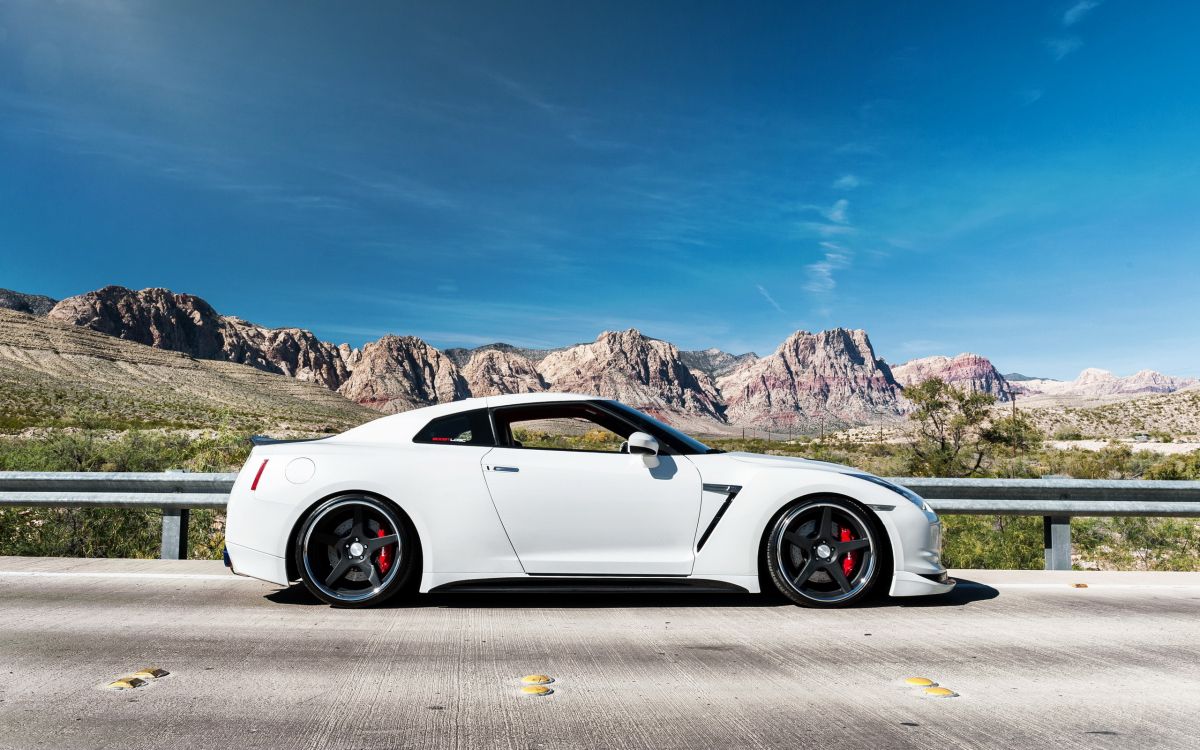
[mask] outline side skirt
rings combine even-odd
[[[566,593],[625,593],[634,592],[657,593],[748,593],[748,589],[728,582],[702,579],[656,578],[586,578],[534,577],[482,579],[448,583],[430,589],[429,593],[538,593],[543,592]]]

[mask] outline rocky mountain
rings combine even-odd
[[[1083,399],[1092,399],[1162,393],[1171,393],[1189,388],[1200,384],[1199,379],[1170,376],[1151,370],[1143,370],[1127,377],[1119,377],[1108,371],[1096,368],[1089,368],[1082,371],[1076,379],[1069,381],[1061,381],[1045,379],[1031,379],[1022,381],[1016,386],[1019,393],[1028,396],[1038,396]]]
[[[296,328],[265,328],[235,317],[221,316],[202,298],[158,288],[135,291],[119,286],[109,287],[61,300],[49,312],[47,317],[56,321],[84,327],[119,338],[186,354],[199,359],[222,360],[317,383],[335,390],[348,378],[349,371],[338,347],[319,340],[309,331]]]
[[[6,289],[0,289],[0,309],[6,309],[38,316],[45,316],[55,304],[56,300],[43,295],[26,294]]]
[[[762,426],[793,426],[807,428],[819,423],[869,423],[883,416],[893,417],[903,412],[902,389],[885,362],[876,356],[865,331],[838,328],[817,333],[799,331],[791,335],[773,354],[744,364],[716,380],[726,404],[726,417],[730,423]]]
[[[286,376],[223,361],[196,359],[178,352],[159,349],[41,317],[0,309],[0,419],[5,429],[52,426],[86,426],[117,429],[135,427],[218,428],[279,433],[339,432],[378,416],[326,388]]]
[[[838,329],[814,333],[796,331],[770,356],[736,355],[717,349],[681,351],[671,343],[647,337],[635,329],[602,333],[594,342],[543,351],[500,343],[441,351],[414,336],[388,336],[359,348],[320,341],[312,332],[297,328],[268,328],[217,312],[201,298],[164,289],[133,290],[112,286],[60,301],[47,311],[47,319],[194,358],[231,363],[318,384],[359,404],[387,413],[471,396],[546,391],[591,393],[628,402],[675,424],[702,432],[729,430],[740,426],[816,428],[869,423],[901,416],[911,407],[903,397],[903,386],[934,376],[993,394],[1003,401],[1011,388],[1033,406],[1076,405],[1200,387],[1200,381],[1144,371],[1123,379],[1101,370],[1089,370],[1069,382],[1001,375],[986,358],[973,354],[919,359],[891,368],[874,352],[865,331]],[[53,302],[47,298],[0,291],[0,305],[35,313]]]
[[[497,342],[473,348],[448,348],[442,351],[448,357],[460,368],[465,367],[475,354],[487,351],[498,351],[517,355],[535,363],[539,362],[552,352],[561,351],[564,347],[552,349],[541,349],[517,347],[506,343]]]
[[[682,351],[680,357],[684,364],[694,371],[702,372],[714,379],[723,375],[741,365],[758,359],[757,355],[752,352],[736,355],[724,351],[717,348],[711,348],[704,350]]]
[[[930,378],[937,378],[967,390],[991,394],[999,401],[1007,402],[1010,398],[1011,387],[1004,376],[1000,374],[989,360],[976,354],[964,353],[954,357],[934,356],[914,360],[892,367],[892,374],[900,384],[906,387],[917,384]]]
[[[383,413],[390,414],[414,408],[466,398],[471,395],[466,381],[454,363],[441,352],[417,337],[389,335],[363,346],[355,361],[351,375],[338,389],[339,393],[357,403]]]
[[[518,353],[511,347],[506,350],[499,348],[482,349],[474,353],[462,369],[462,374],[466,381],[469,392],[474,396],[482,396],[518,393],[539,392],[548,390],[548,385],[536,368],[534,362]]]
[[[538,365],[538,370],[553,391],[585,393],[616,399],[652,414],[682,423],[681,420],[706,420],[715,424],[724,422],[722,404],[716,388],[710,378],[702,372],[694,372],[682,361],[679,350],[673,344],[645,336],[635,329],[617,332],[605,331],[592,344],[582,344],[548,354]]]

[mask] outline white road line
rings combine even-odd
[[[0,577],[97,578],[136,579],[156,579],[230,581],[240,581],[261,582],[251,578],[232,574],[219,575],[207,574],[130,572],[76,572],[68,571],[60,572],[38,571],[0,571]]]

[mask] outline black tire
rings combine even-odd
[[[296,568],[305,586],[314,595],[333,606],[350,608],[372,606],[383,602],[401,590],[412,577],[416,552],[413,534],[406,520],[388,503],[366,495],[353,494],[332,498],[314,509],[305,520],[296,536],[294,550]]]
[[[859,602],[872,593],[882,571],[882,561],[886,558],[883,532],[865,510],[852,503],[838,497],[813,497],[797,503],[781,513],[768,531],[764,547],[765,565],[774,586],[793,603],[806,607],[825,608],[849,606]]]

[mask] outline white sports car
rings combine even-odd
[[[409,587],[421,591],[508,590],[544,587],[596,590],[646,588],[759,592],[765,581],[799,605],[819,607],[850,605],[883,585],[893,597],[945,593],[955,586],[940,563],[941,525],[922,497],[900,486],[845,466],[800,459],[714,450],[643,413],[615,401],[580,395],[543,393],[470,399],[383,417],[336,436],[306,441],[259,440],[237,479],[228,506],[226,563],[237,573],[287,586],[298,578],[317,598],[345,607],[374,605]]]

